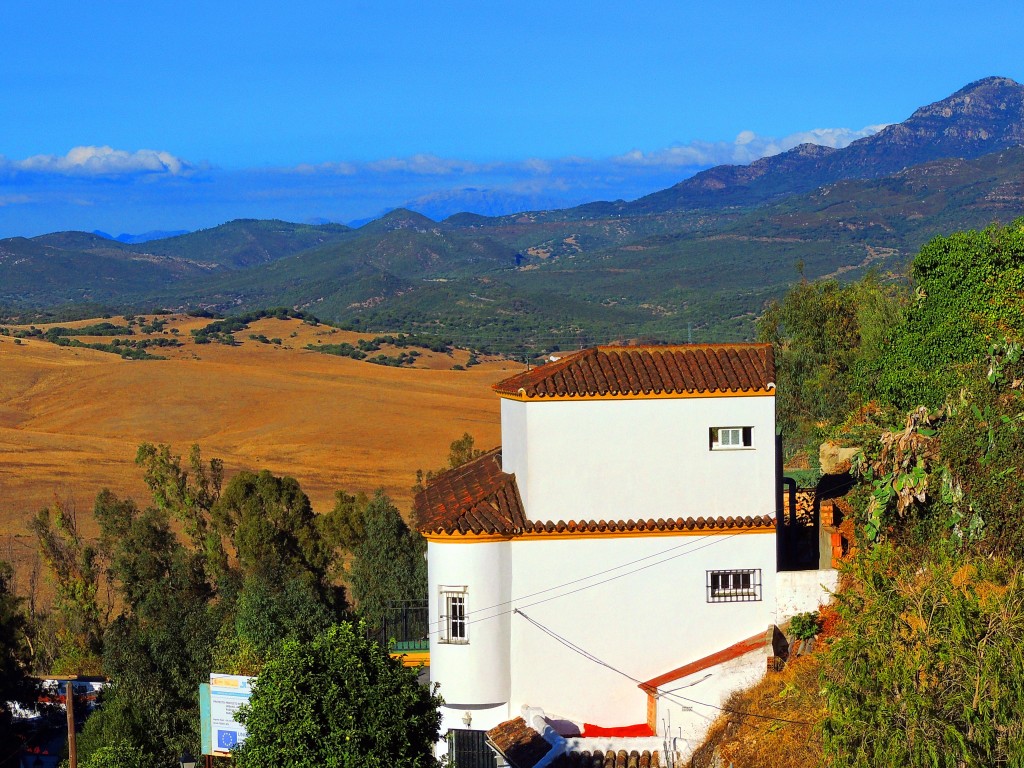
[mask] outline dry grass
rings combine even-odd
[[[792,660],[780,673],[770,673],[752,688],[733,694],[725,706],[733,712],[723,713],[712,725],[705,742],[696,752],[691,763],[692,768],[708,768],[713,765],[732,766],[736,768],[812,768],[822,763],[822,743],[817,725],[823,719],[825,712],[819,684],[820,655],[816,653]]]
[[[500,443],[499,404],[489,385],[520,369],[516,363],[491,360],[465,371],[451,371],[453,364],[466,362],[466,353],[443,354],[423,352],[414,369],[384,367],[304,350],[305,344],[352,342],[361,335],[289,320],[264,319],[235,335],[241,346],[194,345],[188,332],[210,321],[172,315],[162,336],[183,341],[183,347],[153,349],[168,360],[127,361],[109,353],[53,345],[41,340],[0,337],[0,535],[24,535],[29,516],[55,499],[72,499],[80,511],[89,509],[97,492],[105,487],[144,503],[147,495],[133,460],[140,442],[169,443],[174,451],[186,455],[191,443],[199,443],[206,457],[222,457],[228,475],[243,469],[263,469],[297,478],[319,512],[330,508],[336,489],[371,492],[382,486],[404,510],[409,508],[415,469],[443,466],[450,442],[468,431],[482,448]],[[282,339],[280,346],[249,340],[249,333]],[[85,534],[93,533],[88,515],[79,515]],[[78,327],[95,321],[60,324]]]
[[[780,672],[770,672],[759,682],[750,688],[734,693],[725,704],[725,710],[713,723],[704,742],[691,759],[690,768],[711,768],[715,766],[731,766],[735,768],[813,768],[824,764],[820,725],[828,714],[821,683],[822,666],[829,644],[844,630],[834,604],[819,608],[820,630],[811,653],[792,657]]]

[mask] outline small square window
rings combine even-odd
[[[711,427],[709,431],[709,446],[711,450],[724,450],[748,448],[752,447],[752,427]]]
[[[452,644],[468,644],[467,603],[467,587],[441,587],[439,605],[440,611],[440,642]]]
[[[760,601],[762,592],[761,569],[737,569],[724,571],[707,571],[706,587],[707,591],[707,602],[727,602]]]

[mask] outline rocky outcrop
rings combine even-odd
[[[850,471],[852,459],[859,449],[852,447],[846,447],[832,441],[827,441],[819,447],[819,460],[822,473],[826,475],[840,475]]]

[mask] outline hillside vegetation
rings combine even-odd
[[[849,498],[855,511],[856,549],[846,563],[831,625],[812,660],[801,659],[787,676],[772,676],[730,704],[738,714],[725,714],[700,760],[716,752],[737,766],[806,766],[811,757],[793,741],[810,744],[824,766],[1015,766],[1024,764],[1024,577],[1024,347],[1024,219],[1008,225],[935,238],[914,259],[911,287],[903,293],[869,280],[845,288],[834,283],[800,284],[766,315],[760,331],[777,345],[781,422],[809,450],[825,438],[860,449],[853,466],[858,482]]]

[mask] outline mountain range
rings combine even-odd
[[[724,340],[750,337],[754,318],[797,277],[797,264],[806,278],[856,278],[870,268],[899,279],[918,247],[934,235],[1024,216],[1024,87],[1008,78],[989,77],[841,149],[806,144],[744,166],[717,166],[646,197],[494,217],[461,212],[439,222],[402,208],[355,229],[335,224],[307,225],[275,221],[237,220],[212,229],[132,243],[76,231],[0,241],[0,303],[7,315],[72,306],[204,308],[230,312],[283,304],[362,329],[431,331],[480,348],[511,351],[580,345],[620,338],[654,337],[667,340]]]

